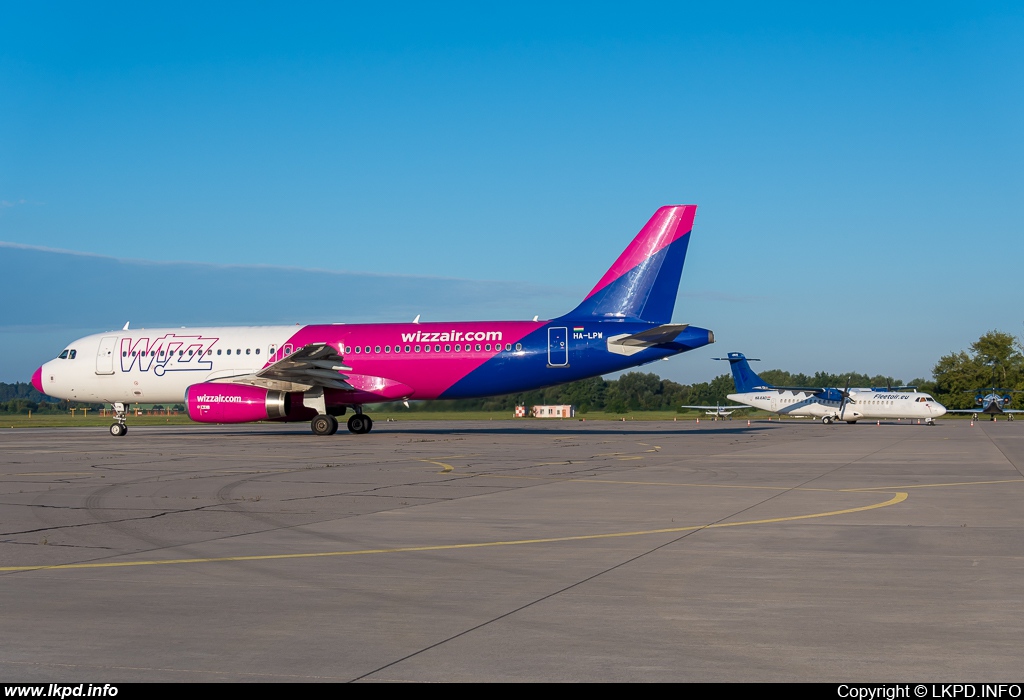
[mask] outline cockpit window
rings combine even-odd
[[[77,354],[77,352],[75,349],[71,349],[69,355],[69,359],[75,359]]]
[[[67,359],[70,351],[66,349],[57,357],[60,359]]]

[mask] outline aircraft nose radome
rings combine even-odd
[[[33,374],[31,378],[31,383],[33,387],[41,393],[45,393],[42,384],[41,375],[42,377],[42,367],[39,367]]]

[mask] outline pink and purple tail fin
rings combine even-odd
[[[662,324],[670,323],[696,209],[695,204],[660,207],[639,233],[578,307],[568,314],[566,318],[630,319]]]

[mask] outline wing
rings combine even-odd
[[[710,405],[684,405],[679,408],[685,408],[703,410],[720,410],[722,411],[727,410],[731,411],[748,409],[754,407],[745,405],[724,405],[720,406]]]
[[[254,373],[212,380],[217,382],[253,385],[281,391],[307,391],[315,387],[321,387],[351,391],[355,388],[345,381],[348,377],[339,372],[352,370],[343,364],[343,358],[332,346],[322,343],[315,343],[300,348],[290,355]]]
[[[778,391],[776,392],[791,391],[797,393],[804,393],[818,395],[827,392],[828,388],[816,387],[804,387],[782,386],[773,386],[755,390],[759,391]]]

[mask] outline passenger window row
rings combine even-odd
[[[148,352],[149,356],[158,357],[172,356],[174,352],[161,350],[159,351],[153,350]],[[189,349],[187,353],[190,358],[197,354],[209,356],[213,354],[213,349],[207,349],[204,354],[201,349],[197,351]],[[133,351],[130,353],[124,350],[121,357],[135,357],[140,355],[145,356],[147,351]],[[260,348],[254,350],[246,348],[244,352],[245,355],[255,354],[260,356]],[[217,349],[216,355],[222,355],[222,352],[227,355],[232,355],[232,349],[223,350]],[[187,354],[184,350],[177,350],[177,356],[182,357]],[[242,349],[236,349],[233,354],[240,355],[244,354]]]

